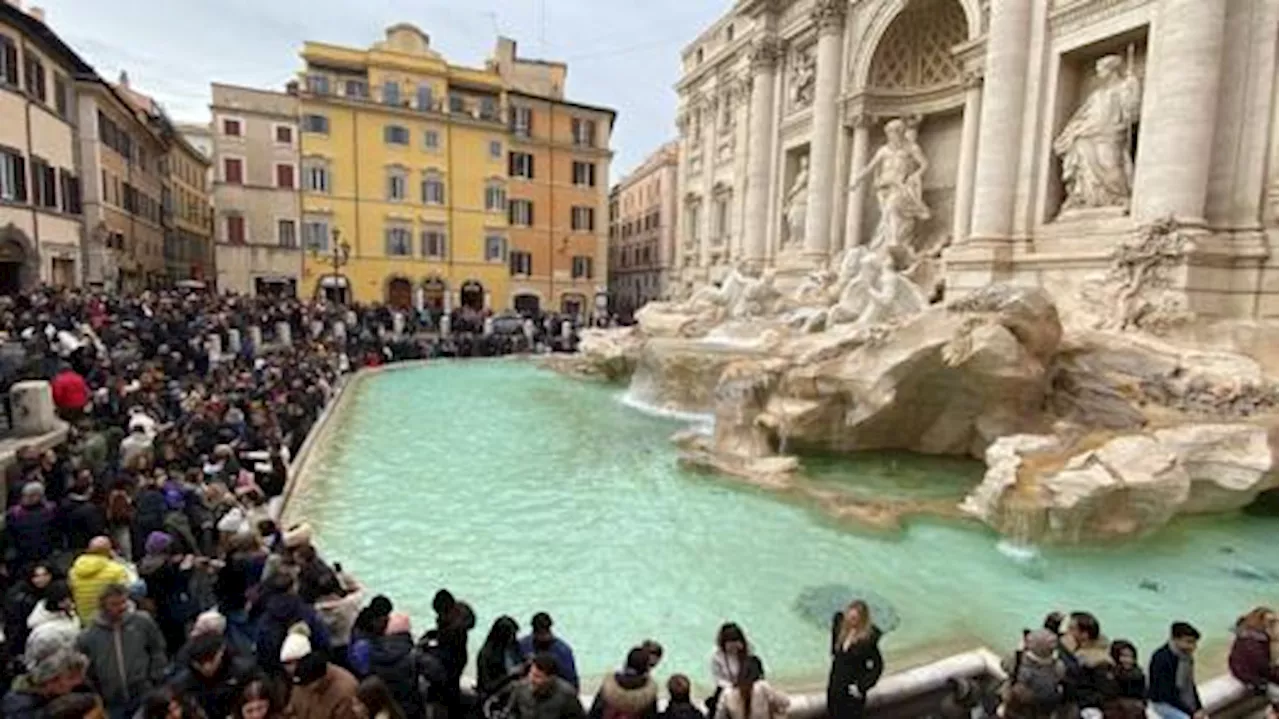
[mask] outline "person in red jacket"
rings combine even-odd
[[[63,366],[51,382],[53,399],[60,416],[65,420],[72,421],[79,418],[83,412],[90,399],[90,390],[84,378],[69,366]]]

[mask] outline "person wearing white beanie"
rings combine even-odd
[[[299,660],[311,653],[310,630],[306,623],[298,622],[290,627],[287,635],[281,647],[280,661],[290,673]]]

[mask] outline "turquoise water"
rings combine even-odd
[[[547,609],[556,620],[556,630],[574,646],[583,676],[599,676],[619,665],[629,647],[652,636],[667,647],[661,673],[683,671],[703,683],[716,629],[728,617],[742,624],[774,679],[797,686],[825,676],[827,628],[803,617],[794,606],[804,589],[837,583],[872,590],[893,606],[902,624],[884,640],[890,666],[979,644],[1007,648],[1050,610],[1090,609],[1099,616],[1106,634],[1134,639],[1144,654],[1155,648],[1172,619],[1188,619],[1202,628],[1210,642],[1224,638],[1235,617],[1253,604],[1276,602],[1277,519],[1236,516],[1181,521],[1156,536],[1120,548],[1051,550],[1029,565],[997,552],[998,537],[973,525],[919,519],[899,535],[868,534],[829,520],[816,507],[678,468],[669,436],[683,425],[626,407],[616,389],[575,382],[517,361],[466,361],[386,372],[361,383],[289,511],[314,523],[324,552],[412,615],[416,634],[429,627],[433,592],[445,585],[476,608],[475,652],[496,615],[511,614],[526,628],[531,613]],[[856,461],[825,458],[809,461],[817,482],[864,496],[943,498],[962,495],[982,471],[974,463],[884,453]],[[1157,584],[1159,592],[1138,588],[1144,580]]]

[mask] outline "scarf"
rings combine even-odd
[[[1175,677],[1175,685],[1184,706],[1193,709],[1198,706],[1194,674],[1194,660],[1192,656],[1182,651],[1171,644],[1170,648],[1178,661]]]

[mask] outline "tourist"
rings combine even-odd
[[[292,670],[292,680],[293,686],[286,711],[294,719],[355,719],[359,716],[356,707],[358,701],[356,695],[358,684],[355,678],[344,669],[326,661],[321,653],[313,651],[298,659]]]
[[[662,719],[705,719],[703,712],[691,700],[691,683],[688,677],[682,674],[674,674],[667,681],[668,702],[662,715]]]
[[[751,649],[744,632],[738,624],[730,622],[722,625],[717,633],[716,646],[710,661],[710,673],[715,686],[714,692],[706,702],[708,716],[714,716],[720,698],[724,691],[736,685],[746,658],[750,656]]]
[[[527,667],[527,660],[521,649],[517,638],[518,624],[512,617],[504,615],[495,620],[476,657],[477,683],[477,691],[482,702],[498,694],[524,675]]]
[[[4,637],[7,650],[13,655],[19,655],[23,652],[29,631],[28,620],[33,611],[47,595],[54,578],[50,565],[43,562],[33,563],[23,578],[13,584],[5,594],[4,607]]]
[[[401,707],[384,681],[376,676],[370,676],[361,681],[357,688],[357,704],[355,705],[357,716],[361,719],[419,719],[424,715],[410,713]]]
[[[531,634],[520,639],[520,649],[525,656],[530,656],[536,653],[547,653],[554,657],[559,676],[570,684],[576,692],[580,685],[573,651],[569,644],[552,633],[553,619],[547,612],[537,612],[531,619]]]
[[[8,563],[12,569],[21,569],[37,562],[49,559],[58,546],[57,510],[54,504],[46,499],[45,486],[41,481],[31,480],[23,484],[19,504],[9,509],[5,516],[4,534],[7,545],[6,556],[11,558]]]
[[[651,639],[645,639],[639,647],[648,653],[649,657],[649,668],[651,674],[656,669],[662,660],[664,652],[663,646],[655,640]]]
[[[790,704],[788,697],[772,688],[764,678],[763,664],[757,656],[750,656],[745,661],[735,686],[723,694],[712,719],[774,719],[785,716]]]
[[[1152,708],[1161,719],[1206,719],[1207,715],[1202,706],[1195,681],[1194,654],[1201,634],[1192,625],[1180,621],[1172,623],[1169,641],[1153,653],[1148,669],[1149,689],[1148,696]]]
[[[171,687],[163,686],[149,692],[140,702],[140,709],[133,715],[133,719],[209,719],[200,708],[189,699],[181,696]]]
[[[193,704],[199,706],[207,717],[226,717],[231,715],[245,687],[260,677],[257,667],[251,658],[236,655],[227,647],[225,639],[220,633],[206,633],[197,636],[191,641],[186,653],[188,657],[187,664],[172,681],[171,685],[176,694]]]
[[[72,424],[81,417],[85,408],[90,403],[90,391],[85,379],[69,364],[65,363],[51,381],[52,398],[60,418]]]
[[[1138,660],[1138,652],[1133,644],[1124,640],[1117,640],[1111,643],[1110,653],[1114,663],[1115,694],[1103,711],[1106,719],[1143,719],[1146,715],[1146,698],[1147,694],[1146,679]]]
[[[589,719],[658,719],[658,686],[649,675],[650,655],[644,648],[636,647],[629,652],[623,669],[604,678],[588,713]]]
[[[281,692],[268,679],[259,679],[251,682],[244,687],[240,693],[237,706],[233,715],[234,719],[283,719],[285,711],[285,705],[280,696]]]
[[[91,539],[85,551],[75,559],[68,573],[68,581],[76,609],[83,624],[88,625],[92,622],[99,606],[99,601],[108,586],[128,583],[131,575],[127,567],[114,556],[110,539],[104,535]]]
[[[418,675],[417,656],[408,615],[401,613],[393,613],[388,618],[385,630],[382,635],[371,638],[369,650],[370,678],[376,677],[382,681],[406,716],[417,718],[425,715],[425,706],[418,685]]]
[[[137,709],[142,698],[163,680],[167,663],[164,637],[153,619],[144,612],[130,609],[129,590],[121,584],[111,584],[104,589],[97,604],[98,611],[92,623],[78,638],[77,649],[89,658],[89,678],[103,699],[108,713],[113,719],[128,717]]]
[[[1051,719],[1063,705],[1063,692],[1062,683],[1067,670],[1057,655],[1058,636],[1050,630],[1041,629],[1024,634],[1022,646],[1001,664],[1008,678],[1001,694],[1001,702],[1007,716],[1017,716],[1029,719]]]
[[[860,719],[864,714],[867,694],[878,681],[883,670],[883,660],[878,644],[881,634],[880,630],[873,624],[867,604],[861,600],[853,600],[842,613],[837,613],[833,621],[831,653],[832,657],[827,689],[827,714],[832,719]]]
[[[60,696],[44,707],[43,715],[44,719],[106,719],[105,709],[100,698],[94,694],[86,692],[74,692]]]
[[[1274,702],[1276,698],[1277,676],[1277,614],[1267,607],[1257,607],[1239,619],[1236,624],[1234,638],[1229,655],[1228,664],[1231,675],[1258,693],[1266,693]]]
[[[28,617],[27,626],[29,633],[26,638],[29,642],[53,642],[68,648],[74,648],[77,639],[82,627],[79,617],[76,613],[70,590],[65,582],[56,581],[49,585],[47,593],[37,604]]]
[[[325,656],[329,650],[329,641],[326,629],[313,608],[302,600],[296,593],[296,581],[291,573],[282,571],[263,581],[262,596],[257,604],[261,607],[261,616],[257,628],[256,653],[260,665],[268,674],[278,677],[284,667],[276,660],[286,639],[296,624],[302,623],[308,628],[310,646]]]
[[[369,652],[371,640],[384,633],[394,606],[389,599],[382,595],[377,595],[371,600],[369,605],[358,613],[353,625],[347,656],[347,666],[354,675],[362,678],[370,673]]]
[[[26,672],[15,679],[0,703],[0,715],[9,719],[42,719],[48,705],[56,699],[71,692],[83,684],[88,664],[87,658],[77,650],[67,648],[57,641],[48,642],[29,642],[24,658]]]
[[[436,615],[434,634],[428,633],[434,642],[433,653],[442,665],[443,675],[440,680],[432,683],[430,694],[432,700],[442,705],[450,719],[461,719],[463,712],[463,703],[460,685],[461,676],[469,659],[467,647],[468,633],[475,625],[475,615],[468,603],[457,601],[447,589],[441,589],[434,596],[432,606]]]
[[[1114,675],[1114,663],[1110,654],[1110,643],[1102,636],[1099,622],[1092,614],[1085,612],[1074,612],[1069,616],[1067,630],[1061,641],[1067,650],[1059,653],[1066,670],[1063,685],[1063,700],[1071,717],[1090,709],[1099,714],[1107,702],[1116,695]]]
[[[59,506],[59,522],[66,539],[67,548],[74,551],[81,551],[85,549],[93,537],[106,535],[108,531],[108,524],[106,512],[100,505],[94,502],[94,484],[92,471],[83,468],[77,471],[66,495]]]
[[[585,719],[585,713],[575,687],[562,677],[555,656],[548,652],[539,652],[532,657],[527,677],[516,685],[507,708],[510,719]]]
[[[312,604],[329,635],[331,645],[330,660],[349,670],[348,655],[354,624],[361,610],[365,595],[365,589],[359,582],[345,575],[338,564],[334,566],[336,573],[329,573],[325,578],[310,585],[309,593],[314,593]],[[306,597],[300,588],[300,596]]]
[[[166,640],[167,653],[174,655],[185,642],[188,623],[194,619],[199,609],[191,594],[191,584],[195,560],[192,555],[175,552],[175,542],[172,536],[163,532],[152,532],[147,538],[144,546],[146,555],[138,565],[139,576],[146,585],[147,603]]]

